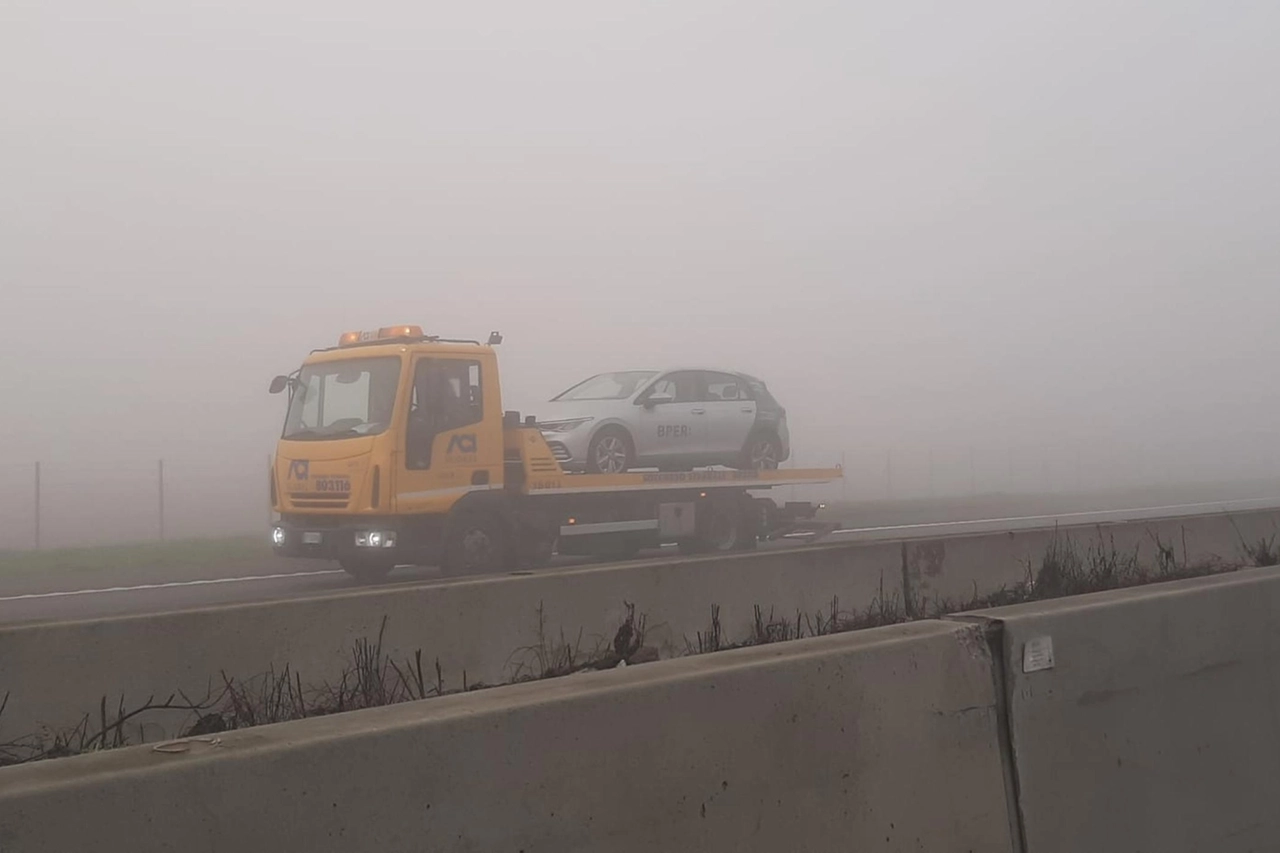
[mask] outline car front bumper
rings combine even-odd
[[[591,431],[582,427],[567,431],[543,431],[542,435],[559,464],[566,470],[584,470],[586,466],[587,454],[590,443]]]

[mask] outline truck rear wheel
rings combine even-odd
[[[449,574],[480,574],[502,571],[508,567],[508,543],[505,529],[497,517],[485,513],[468,513],[457,517],[450,526],[445,545],[443,567]]]
[[[678,544],[682,554],[722,553],[755,548],[758,526],[755,516],[749,509],[736,503],[714,501],[699,507],[695,538],[683,540]]]

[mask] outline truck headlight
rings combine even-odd
[[[271,531],[271,540],[274,546],[279,547],[284,545],[286,540],[286,532],[284,528],[279,526],[274,526]]]
[[[363,548],[391,548],[395,546],[395,533],[391,531],[384,531],[374,530],[358,532],[355,537],[355,546]]]

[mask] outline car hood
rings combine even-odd
[[[541,405],[537,420],[542,423],[580,418],[593,418],[598,419],[624,417],[635,408],[630,400],[605,400],[603,401],[552,401]]]

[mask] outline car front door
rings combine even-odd
[[[640,465],[677,464],[705,453],[706,429],[706,406],[701,402],[697,374],[693,371],[678,371],[663,375],[636,399],[636,427],[633,431]]]
[[[756,405],[746,381],[732,374],[708,371],[702,373],[700,379],[701,398],[704,406],[707,434],[706,446],[708,455],[719,461],[732,462],[745,446],[756,419]]]

